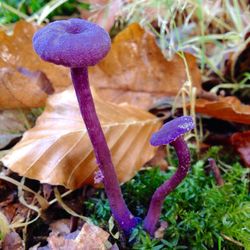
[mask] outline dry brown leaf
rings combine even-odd
[[[56,221],[55,221],[52,223],[50,223],[50,231],[51,231],[50,235],[60,236],[69,234],[70,232],[70,219],[60,219]]]
[[[154,37],[145,31],[137,24],[132,24],[127,28],[115,37],[111,50],[107,57],[98,65],[90,69],[90,74],[91,84],[99,88],[103,97],[115,103],[128,102],[146,109],[152,105],[155,100],[167,95],[175,95],[186,80],[187,78],[183,60],[179,56],[175,55],[172,61],[167,61],[156,44]],[[13,36],[8,36],[4,32],[0,32],[0,67],[4,67],[13,68],[17,71],[21,67],[33,72],[40,71],[44,73],[56,91],[64,89],[70,82],[67,68],[51,64],[43,61],[33,51],[31,39],[38,27],[32,24],[21,21],[16,24]],[[42,105],[48,94],[44,86],[38,85],[34,90],[32,82],[28,87],[28,81],[22,76],[15,77],[15,84],[19,78],[24,82],[20,86],[18,82],[18,87],[9,81],[12,84],[7,84],[2,81],[0,86],[6,91],[6,87],[12,87],[7,94],[2,95],[3,103],[0,102],[0,107],[4,108],[15,107],[24,107],[28,106],[35,107]],[[186,57],[193,82],[196,87],[200,88],[200,74],[195,62],[195,58],[190,54],[186,54]],[[23,87],[25,84],[26,95],[19,91],[13,95],[16,89]],[[32,91],[31,95],[27,95],[27,91]],[[36,93],[38,98],[31,98]]]
[[[157,100],[161,97],[172,95],[176,95],[179,90],[187,79],[184,63],[180,56],[175,55],[172,61],[167,61],[158,47],[154,37],[150,34],[142,29],[138,24],[131,24],[114,38],[112,45],[111,50],[104,60],[101,61],[97,66],[90,69],[90,81],[92,85],[98,88],[101,96],[115,103],[127,102],[142,108],[147,109]],[[200,89],[201,76],[194,57],[186,52],[185,56],[188,63],[191,76],[194,86]]]
[[[156,166],[161,168],[160,169],[163,171],[166,171],[168,168],[168,164],[166,160],[166,154],[167,156],[166,147],[164,144],[163,146],[159,146],[156,152],[154,157],[148,162],[147,161],[146,165]]]
[[[243,161],[247,167],[250,167],[250,131],[244,131],[246,132],[242,132],[234,133],[231,137],[231,142],[235,148],[236,150],[240,155]]]
[[[20,21],[16,23],[13,33],[13,35],[9,36],[4,32],[0,30],[0,68],[13,68],[17,70],[20,68],[24,68],[30,71],[36,72],[37,71],[43,72],[47,77],[55,90],[59,90],[63,89],[70,84],[70,80],[67,67],[66,68],[42,61],[36,54],[33,49],[32,44],[32,39],[34,32],[39,28],[34,24],[28,23],[24,21]],[[16,106],[13,103],[12,106],[19,107],[20,104],[19,101],[23,102],[22,98],[24,92],[20,93],[21,96],[16,96],[12,102],[17,102]],[[41,92],[42,97],[38,96],[36,97],[44,100],[44,90],[42,87]],[[0,102],[0,107],[5,108],[5,104]],[[29,90],[30,92],[33,85],[31,81],[31,86]],[[24,93],[28,96],[29,96],[29,93]],[[19,86],[15,86],[16,88],[20,88]],[[3,83],[1,80],[1,86]],[[24,81],[27,83],[27,80]],[[33,104],[30,106],[33,107]],[[2,89],[1,94],[2,96]]]
[[[2,249],[5,250],[22,250],[26,249],[24,247],[24,243],[20,236],[15,232],[11,232],[9,233],[8,233],[4,239]]]
[[[39,180],[43,183],[47,183],[55,185],[63,185],[68,188],[74,189],[80,186],[84,183],[93,183],[93,176],[97,168],[96,162],[91,144],[81,117],[75,95],[74,90],[71,88],[63,92],[52,96],[48,100],[47,106],[45,111],[38,119],[35,127],[25,133],[23,138],[13,149],[9,154],[2,159],[5,165],[13,171],[30,178]],[[151,114],[128,105],[117,105],[105,102],[96,96],[95,101],[97,112],[103,128],[113,158],[113,162],[120,182],[124,182],[132,178],[145,162],[152,158],[156,149],[149,144],[149,139],[152,133],[160,127],[161,122]]]
[[[23,74],[19,71],[13,68],[0,68],[0,107],[9,108],[13,108],[20,107],[18,108],[33,107],[39,107],[43,106],[49,94],[51,94],[54,92],[53,88],[51,84],[44,73],[38,72],[29,72],[26,70],[27,74]]]
[[[226,61],[224,72],[225,77],[231,79],[235,81],[242,79],[243,74],[250,71],[250,37],[248,37],[247,39],[240,44],[237,48],[235,52],[229,54],[229,58]]]
[[[67,239],[67,237],[51,235],[48,239],[49,245],[51,250],[59,250],[57,249],[64,250],[106,250],[105,243],[108,240],[109,234],[100,228],[94,225],[91,225],[87,223],[85,223],[76,238],[72,239]]]
[[[22,134],[26,129],[25,125],[26,121],[23,117],[25,116],[24,113],[26,111],[16,110],[0,110],[0,148],[1,150],[5,150],[11,147],[16,144],[19,140]],[[0,159],[2,156],[0,151],[0,153]],[[1,95],[0,98],[1,100]]]
[[[196,102],[196,112],[204,114],[220,119],[230,121],[247,124],[250,124],[250,105],[245,105],[240,102],[236,97],[221,97],[217,100],[213,101],[211,101],[203,99],[198,99]]]
[[[21,137],[23,135],[19,134],[0,134],[0,150],[5,150],[11,147],[17,143]]]
[[[14,222],[24,222],[27,218],[29,211],[29,209],[25,206],[18,202],[12,202],[4,206],[6,204],[2,203],[0,207],[1,212],[5,215],[9,222],[9,223]]]
[[[155,231],[154,236],[156,239],[163,239],[164,237],[164,235],[168,227],[169,226],[167,221],[161,221],[160,223],[160,227]]]
[[[8,133],[17,133],[22,132],[26,130],[25,123],[21,118],[21,116],[20,111],[16,110],[0,110],[0,132],[1,134]]]
[[[110,31],[115,22],[116,17],[118,16],[120,11],[123,4],[123,0],[111,0],[113,1],[107,0],[83,0],[84,3],[88,3],[92,5],[92,7],[90,10],[86,10],[80,9],[79,10],[81,14],[82,18],[91,20],[91,21],[96,23],[105,29],[105,30]]]

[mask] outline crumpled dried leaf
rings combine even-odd
[[[70,233],[70,219],[61,219],[59,220],[58,220],[50,224],[50,228],[51,232],[50,235],[54,235],[59,236],[65,235]]]
[[[17,110],[0,110],[0,149],[2,150],[6,150],[12,147],[18,142],[21,137],[22,133],[26,130],[26,124],[27,120],[24,119],[25,115],[24,114],[25,111]],[[0,153],[0,159],[2,156],[0,151]],[[1,78],[0,81],[1,83]],[[0,98],[1,100],[1,95]]]
[[[187,79],[185,68],[183,60],[180,56],[175,55],[171,61],[167,61],[164,57],[153,36],[141,28],[138,24],[135,23],[130,25],[116,36],[113,41],[111,49],[107,56],[96,66],[90,69],[90,81],[93,86],[98,88],[98,91],[102,97],[110,101],[117,103],[127,102],[141,108],[148,109],[157,100],[162,97],[171,95],[175,96],[184,83]],[[186,58],[193,83],[199,90],[201,78],[199,70],[196,64],[195,57],[190,54],[185,53]]]
[[[20,68],[24,68],[32,72],[40,71],[44,73],[55,90],[61,90],[70,84],[69,72],[67,68],[48,63],[40,59],[38,55],[34,51],[32,45],[32,38],[34,33],[39,27],[34,24],[23,21],[20,21],[16,23],[13,33],[13,35],[9,36],[4,32],[0,30],[0,67],[14,68],[16,71]],[[21,98],[17,97],[18,100],[11,100],[14,101],[23,101]],[[44,97],[44,89],[40,89],[43,91],[41,93]],[[0,107],[5,107],[0,101]],[[18,102],[16,107],[20,107]],[[24,91],[20,94],[23,96]],[[36,97],[41,99],[41,97],[37,96]],[[30,94],[24,93],[28,96]],[[20,88],[17,85],[16,88]],[[30,92],[32,90],[30,86]],[[1,91],[1,97],[2,95],[2,89]],[[25,81],[27,84],[27,79]],[[12,103],[12,108],[14,105]],[[31,86],[33,86],[32,82]],[[32,100],[33,102],[36,100]]]
[[[19,235],[15,232],[11,232],[7,234],[3,242],[3,250],[24,250],[24,245],[23,241]]]
[[[21,116],[20,111],[16,110],[0,110],[0,132],[1,134],[8,133],[17,133],[22,132],[26,130],[25,123],[21,118]]]
[[[39,180],[43,183],[47,183],[55,185],[63,185],[68,188],[74,189],[80,186],[84,183],[89,183],[93,184],[93,176],[97,166],[92,147],[80,114],[78,104],[75,95],[74,90],[71,88],[63,92],[52,96],[48,100],[47,106],[45,111],[38,119],[35,127],[25,133],[22,140],[15,146],[11,152],[2,159],[3,163],[13,171],[30,178]],[[159,129],[161,122],[154,116],[147,112],[125,104],[121,105],[117,105],[106,102],[95,96],[95,101],[97,112],[113,158],[113,162],[116,169],[119,181],[124,182],[133,177],[143,164],[153,157],[156,149],[150,145],[149,140],[152,133]]]
[[[166,171],[168,168],[168,164],[166,160],[166,154],[167,154],[166,150],[166,146],[165,145],[163,146],[159,146],[154,157],[148,162],[146,164],[148,165],[160,167],[160,168],[162,171]]]
[[[6,150],[6,149],[11,147],[17,143],[21,137],[21,134],[0,134],[0,150]]]
[[[236,97],[231,96],[229,97],[221,97],[217,100],[211,101],[203,99],[198,99],[196,102],[196,112],[200,113],[220,119],[235,122],[247,124],[250,124],[250,105],[245,105],[240,102]]]
[[[160,227],[155,231],[154,236],[156,239],[163,239],[164,237],[164,235],[168,227],[169,226],[167,221],[161,221],[160,223]]]
[[[1,206],[5,204],[3,202],[0,207],[0,208],[2,212],[6,217],[8,219],[9,223],[14,222],[24,222],[26,219],[28,215],[29,209],[20,203],[18,202],[12,202],[5,206]]]
[[[246,131],[242,132],[234,133],[231,137],[231,142],[235,148],[236,150],[240,155],[243,161],[247,167],[250,167],[250,131]]]
[[[79,10],[83,19],[88,19],[91,21],[96,23],[105,29],[105,30],[110,31],[115,22],[116,17],[118,16],[120,11],[123,4],[123,0],[115,0],[111,1],[107,0],[85,0],[82,2],[91,4],[92,8],[90,10],[80,9]]]
[[[4,68],[0,68],[0,107],[7,109],[19,107],[19,108],[34,107],[39,107],[43,106],[49,94],[51,94],[54,92],[53,88],[51,84],[44,73],[38,72],[32,72],[25,70],[27,72],[23,73],[22,71],[11,68],[6,68],[2,67]]]
[[[2,212],[0,209],[0,230],[1,234],[0,245],[0,249],[1,247],[2,240],[10,231],[10,226],[8,221],[6,217]]]
[[[244,40],[241,45],[237,47],[237,48],[236,52],[230,54],[225,66],[224,74],[226,78],[232,79],[236,81],[238,79],[242,78],[243,73],[249,72],[250,70],[250,37],[248,37],[245,42]]]
[[[97,250],[104,250],[106,249],[105,244],[109,236],[109,234],[100,228],[94,225],[91,225],[87,223],[85,223],[76,238],[72,239],[67,239],[66,237],[53,235],[48,238],[49,245],[51,250],[59,250],[57,249],[64,250],[92,250],[90,249]]]

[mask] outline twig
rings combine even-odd
[[[238,241],[237,241],[234,239],[230,237],[225,235],[222,233],[221,234],[221,235],[224,239],[229,241],[233,243],[238,246],[243,247],[244,247],[244,245]]]
[[[216,183],[218,186],[222,186],[224,185],[224,181],[221,175],[220,170],[217,165],[214,159],[213,158],[209,158],[208,161],[209,161],[209,165],[210,169],[213,173],[216,181]]]

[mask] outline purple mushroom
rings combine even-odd
[[[151,236],[154,236],[154,231],[155,233],[157,223],[159,219],[162,207],[164,200],[168,194],[176,188],[186,176],[188,172],[190,165],[190,155],[188,147],[182,135],[193,129],[194,125],[192,117],[188,116],[182,116],[171,121],[167,123],[157,132],[153,134],[150,141],[153,146],[157,146],[170,144],[175,148],[177,155],[179,163],[178,169],[172,177],[168,180],[163,183],[155,192],[152,197],[147,215],[146,216],[143,223],[144,229],[149,232]]]
[[[138,222],[128,209],[123,198],[115,170],[112,161],[110,152],[97,116],[93,100],[89,84],[87,67],[97,64],[109,51],[111,43],[109,35],[104,29],[93,23],[80,19],[68,19],[70,20],[57,21],[53,22],[36,32],[33,38],[33,45],[36,52],[42,59],[59,65],[70,66],[73,83],[80,108],[81,113],[84,121],[92,144],[99,168],[103,176],[104,187],[109,201],[112,213],[119,226],[128,235]]]

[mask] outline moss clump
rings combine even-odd
[[[250,198],[248,188],[249,182],[247,178],[247,174],[248,170],[244,168],[237,162],[222,168],[222,176],[225,182],[224,186],[217,186],[212,174],[207,174],[204,170],[206,166],[206,159],[211,154],[207,154],[203,160],[198,161],[193,165],[189,174],[182,184],[166,198],[163,209],[161,219],[168,223],[168,227],[162,240],[150,239],[147,233],[140,228],[135,229],[131,236],[129,249],[198,249],[250,249]],[[156,168],[151,168],[142,171],[137,174],[134,179],[123,185],[123,194],[133,213],[139,217],[143,218],[147,210],[151,196],[156,188],[174,173],[176,167],[171,167],[167,172],[163,172]],[[105,227],[110,217],[108,202],[102,190],[98,192],[95,197],[85,202],[86,210],[87,214],[98,224]],[[210,152],[218,151],[214,149]]]

